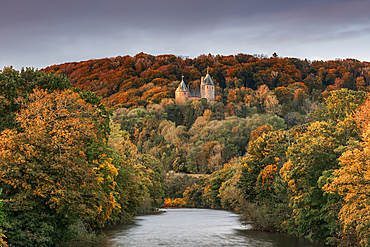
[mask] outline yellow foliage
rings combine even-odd
[[[177,198],[173,200],[169,198],[165,198],[164,200],[163,207],[186,207],[186,201],[182,198]]]
[[[370,129],[366,123],[365,125],[362,117],[366,114],[358,114],[357,116],[360,120],[358,123],[359,127],[362,128],[362,142],[358,143],[354,143],[339,158],[341,167],[333,172],[334,178],[332,183],[328,184],[323,188],[326,192],[333,193],[337,193],[342,196],[344,202],[339,214],[339,219],[343,227],[343,238],[347,238],[355,233],[359,242],[363,246],[370,246],[370,197],[369,199],[370,191]]]
[[[94,169],[94,164],[88,161],[86,152],[90,143],[98,143],[100,137],[98,127],[104,121],[97,108],[83,100],[78,93],[74,93],[72,90],[56,91],[49,93],[43,90],[35,90],[29,97],[29,102],[19,97],[18,102],[22,104],[21,110],[16,113],[16,120],[22,131],[10,130],[6,129],[0,133],[0,182],[9,185],[14,192],[14,196],[9,200],[3,202],[11,202],[13,210],[27,210],[32,203],[41,201],[57,212],[67,212],[70,217],[92,218],[96,215],[102,196],[98,182],[99,178],[107,178],[98,174],[102,168]],[[107,159],[103,164],[109,179],[113,178],[116,172]]]
[[[6,238],[6,237],[3,233],[1,228],[0,230],[0,247],[6,247],[8,246],[7,242],[2,238]]]

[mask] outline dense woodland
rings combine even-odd
[[[369,112],[370,70],[369,63],[355,60],[315,61],[241,54],[233,56],[205,55],[192,59],[169,55],[153,56],[141,53],[133,57],[128,56],[55,65],[40,71],[24,68],[21,72],[7,67],[0,74],[0,172],[1,193],[0,222],[5,247],[6,241],[14,246],[59,246],[100,241],[92,230],[106,225],[130,222],[135,214],[146,212],[162,205],[232,209],[239,212],[259,230],[287,232],[317,242],[340,246],[370,246],[369,187]],[[204,99],[187,102],[181,105],[174,103],[174,94],[182,75],[189,88],[198,88],[201,76],[206,74],[207,66],[216,86],[216,102],[208,102]]]
[[[136,147],[131,142],[127,133],[111,121],[111,112],[101,103],[101,99],[90,92],[84,92],[71,86],[68,80],[62,76],[26,69],[19,72],[5,67],[0,76],[0,120],[0,172],[1,194],[0,221],[3,237],[0,246],[6,246],[5,240],[13,246],[80,246],[93,242],[96,247],[98,239],[91,230],[91,227],[98,228],[111,224],[131,222],[134,214],[146,212],[161,205],[163,196],[163,168],[158,160],[148,154],[139,154]]]

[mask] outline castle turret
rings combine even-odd
[[[175,92],[175,99],[178,104],[182,104],[186,102],[188,100],[190,92],[185,83],[184,82],[184,76],[182,76],[182,80]]]
[[[201,78],[201,96],[202,98],[206,98],[209,101],[214,101],[215,90],[215,86],[209,73],[208,68],[207,70],[207,74],[206,76]]]

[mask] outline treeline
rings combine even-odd
[[[134,214],[148,211],[162,205],[164,189],[162,164],[155,158],[147,154],[139,154],[136,147],[131,142],[127,133],[111,122],[111,113],[94,93],[73,88],[67,79],[60,75],[48,74],[30,69],[23,69],[19,72],[9,68],[5,68],[0,74],[0,186],[1,190],[0,201],[0,246],[38,246],[77,246],[91,243],[100,240],[91,229],[113,224],[131,222]]]
[[[206,74],[207,66],[216,85],[216,101],[226,104],[243,102],[249,104],[249,99],[244,97],[249,89],[256,90],[264,84],[271,90],[279,89],[276,95],[283,106],[283,113],[291,112],[291,107],[299,108],[298,112],[305,112],[305,100],[310,99],[315,101],[321,97],[322,92],[347,88],[353,90],[369,90],[370,80],[370,73],[369,62],[363,62],[353,59],[326,61],[311,61],[292,58],[281,58],[242,54],[226,56],[218,55],[201,55],[193,59],[170,55],[162,55],[156,56],[140,53],[132,57],[127,56],[68,63],[49,67],[44,69],[45,72],[63,74],[69,78],[73,86],[79,87],[83,90],[96,92],[97,96],[103,97],[103,103],[110,107],[123,107],[127,108],[160,103],[163,98],[174,98],[174,93],[183,74],[186,84],[193,88],[199,88],[201,76]],[[300,90],[296,91],[294,83],[299,83],[303,86]],[[237,97],[229,97],[230,93]]]
[[[259,134],[250,139],[246,155],[231,160],[218,171],[213,172],[210,176],[205,176],[184,191],[182,198],[165,200],[167,204],[230,209],[236,210],[242,213],[246,220],[252,221],[256,229],[268,231],[280,231],[305,237],[313,241],[338,246],[370,246],[369,183],[369,161],[370,101],[365,92],[344,89],[332,92],[325,102],[326,107],[311,113],[313,121],[286,130],[263,126],[254,130]]]

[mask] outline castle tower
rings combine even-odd
[[[206,76],[201,78],[201,96],[202,98],[206,98],[209,101],[214,101],[215,91],[215,86],[209,74],[209,71],[207,67],[207,74]]]
[[[182,76],[182,80],[175,92],[175,100],[178,104],[182,104],[186,102],[188,100],[190,93],[190,92],[185,83],[184,82],[184,76]]]

